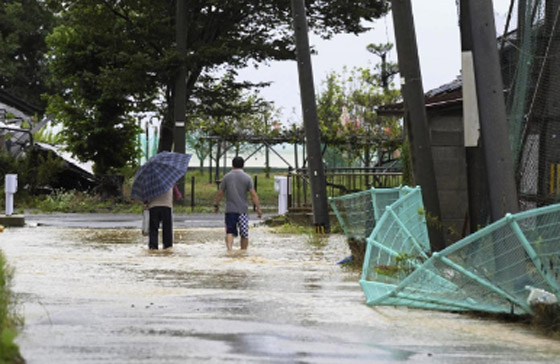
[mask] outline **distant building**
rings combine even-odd
[[[439,197],[442,223],[447,230],[453,232],[448,238],[448,244],[458,240],[456,234],[463,235],[465,228],[465,220],[468,213],[468,191],[466,167],[466,156],[463,137],[462,101],[461,80],[458,78],[452,82],[426,93],[425,100],[431,139],[433,158]],[[382,115],[403,115],[403,103],[382,106],[377,112]]]
[[[0,90],[0,149],[6,150],[11,154],[15,156],[19,155],[32,145],[32,126],[34,125],[33,116],[44,112],[39,108],[34,106],[20,99],[1,89]],[[23,128],[24,124],[29,127]]]
[[[49,120],[48,118],[40,118],[44,110],[29,104],[0,88],[0,150],[4,150],[17,158],[32,152],[45,156],[52,154],[63,160],[64,167],[57,180],[52,182],[50,186],[43,186],[48,191],[54,189],[68,189],[87,190],[93,188],[97,183],[92,173],[91,163],[82,163],[73,158],[68,152],[63,151],[58,147],[43,143],[38,143],[33,140],[33,134],[43,127]]]

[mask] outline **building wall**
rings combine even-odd
[[[464,233],[469,233],[464,230],[464,226],[468,226],[467,222],[468,202],[468,193],[466,159],[463,137],[463,122],[461,109],[455,108],[453,109],[428,111],[428,118],[436,178],[440,201],[441,219],[446,235],[446,244],[450,245],[460,239]]]

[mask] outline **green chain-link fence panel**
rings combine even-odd
[[[401,188],[372,188],[369,190],[337,197],[329,198],[330,203],[345,234],[350,239],[354,239],[358,241],[364,241],[371,233],[377,222],[385,211],[385,207],[396,201],[406,191]]]
[[[429,240],[422,201],[421,191],[419,187],[413,189],[405,187],[401,198],[386,208],[385,212],[376,225],[367,241],[368,243],[362,275],[361,284],[366,296],[368,304],[386,304],[391,305],[402,304],[410,306],[423,307],[412,301],[395,301],[392,293],[406,277],[412,273],[428,259],[429,253]]]
[[[430,254],[426,222],[424,214],[420,189],[415,188],[388,207],[367,240],[368,244],[360,283],[366,296],[367,303],[371,305],[399,305],[433,309],[456,310],[470,310],[512,313],[532,313],[528,298],[533,290],[540,289],[550,297],[560,298],[560,204],[545,207],[507,216],[495,223],[473,234],[438,253]]]
[[[517,177],[521,210],[527,210],[560,202],[560,138],[556,137],[560,131],[560,112],[556,105],[560,96],[560,64],[558,60],[560,52],[560,13],[558,1],[530,0],[514,0],[512,4],[511,19],[517,19],[517,23],[512,21],[511,28],[516,27],[512,32],[507,27],[500,41],[501,65],[506,97],[511,146]]]

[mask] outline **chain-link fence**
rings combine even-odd
[[[511,144],[514,157],[521,207],[526,210],[560,201],[560,0],[515,0],[510,16],[512,25],[517,23],[517,29],[504,35],[501,40],[501,54],[504,83],[507,90],[507,105]]]
[[[555,303],[560,296],[560,204],[535,209],[506,217],[473,234],[438,253],[430,253],[426,221],[424,214],[420,189],[416,188],[389,206],[377,223],[369,239],[360,282],[366,296],[367,303],[371,305],[399,305],[422,308],[452,310],[471,310],[520,314],[533,314],[531,304],[540,302]]]
[[[357,241],[363,241],[365,244],[365,239],[369,237],[376,223],[385,211],[385,207],[392,204],[403,194],[405,190],[398,188],[372,188],[368,190],[342,196],[329,198],[329,201],[346,236]]]

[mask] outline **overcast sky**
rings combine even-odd
[[[456,0],[412,0],[416,32],[424,90],[427,91],[454,80],[460,74],[460,40]],[[368,43],[394,43],[394,33],[391,14],[386,17],[378,20],[373,25],[374,29],[357,37],[353,35],[340,35],[326,41],[310,34],[310,42],[317,52],[312,61],[316,93],[323,88],[323,81],[328,73],[334,71],[341,72],[344,66],[351,68],[355,66],[363,67],[370,66],[377,62],[377,58],[365,50]],[[263,97],[274,102],[282,111],[281,119],[284,123],[301,122],[301,107],[296,62],[275,62],[267,67],[262,66],[258,69],[248,68],[239,73],[239,78],[254,81],[273,81],[272,85],[261,92]],[[493,0],[498,35],[503,33],[510,0]],[[396,53],[392,52],[390,61],[397,62]]]

